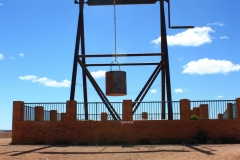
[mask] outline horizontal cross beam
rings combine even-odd
[[[116,64],[87,64],[84,66],[138,66],[136,65],[140,66],[139,65],[145,66],[143,65],[157,65],[160,63],[118,63]]]
[[[156,0],[89,0],[85,3],[88,4],[90,6],[105,5],[115,5],[113,4],[117,5],[136,4],[154,4],[158,1]]]
[[[140,53],[136,54],[101,54],[85,55],[78,55],[80,59],[82,57],[89,58],[104,57],[126,57],[141,56],[161,56],[164,54],[162,53]]]

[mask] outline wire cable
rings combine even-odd
[[[114,10],[114,47],[115,59],[116,63],[117,62],[116,51],[116,8],[115,3],[116,5],[116,0],[113,0]]]

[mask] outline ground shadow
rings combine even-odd
[[[189,145],[185,146],[189,148],[190,148],[196,151],[200,152],[204,154],[211,155],[215,155],[211,152],[215,150],[208,149],[211,151],[207,151],[196,147],[197,146]],[[207,149],[209,148],[203,147]]]
[[[167,152],[189,152],[191,151],[181,150],[158,150],[142,151],[128,151],[120,152],[122,151],[116,152],[101,152],[105,149],[107,148],[107,147],[105,148],[101,151],[99,152],[37,152],[40,154],[130,154],[128,153],[137,154],[148,153]]]
[[[19,153],[9,155],[12,156],[18,156],[24,154],[26,154],[40,150],[48,148],[51,148],[53,146],[46,146],[44,147],[35,149],[21,152]]]
[[[8,151],[10,152],[6,152],[0,153],[0,155],[9,154],[9,153],[20,152],[18,151]]]

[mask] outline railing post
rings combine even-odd
[[[232,119],[233,118],[232,109],[232,103],[227,103],[227,119]]]
[[[107,116],[108,116],[106,112],[102,112],[104,113],[101,113],[101,121],[107,121]]]
[[[61,121],[66,121],[66,113],[61,113]]]
[[[146,112],[142,112],[142,120],[148,120],[148,113]]]
[[[186,99],[181,99],[180,102],[180,120],[190,120],[190,114],[191,116],[190,107],[190,100]]]
[[[41,106],[36,106],[35,109],[35,121],[44,121],[44,108]]]
[[[199,113],[200,111],[200,119],[209,119],[208,110],[208,104],[200,104],[199,111],[200,109]]]
[[[199,111],[199,119],[209,119],[208,110],[208,104],[200,104]]]
[[[196,115],[198,118],[199,116],[199,107],[194,107],[192,111],[191,112],[191,116]]]
[[[57,110],[50,110],[50,121],[57,121]]]
[[[240,98],[236,98],[236,118],[239,119],[240,119]]]
[[[77,102],[75,101],[67,101],[66,108],[67,106],[66,111],[66,117],[67,115],[66,120],[69,122],[76,121],[76,110]]]
[[[123,113],[122,118],[122,120],[125,121],[132,121],[133,120],[132,117],[132,100],[123,100],[122,115]]]
[[[24,121],[24,102],[22,101],[13,101],[13,123],[17,121]]]
[[[19,138],[19,132],[18,128],[19,124],[20,121],[24,121],[24,102],[22,101],[13,101],[13,109],[12,124],[12,142],[13,144],[17,142]]]
[[[218,119],[222,119],[222,115],[224,114],[218,114]]]

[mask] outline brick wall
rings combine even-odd
[[[23,121],[22,116],[23,106],[24,102],[13,102],[13,116],[12,139],[12,144],[28,144],[40,142],[44,142],[50,144],[60,140],[70,142],[73,144],[84,143],[97,143],[102,142],[109,143],[115,141],[123,141],[133,143],[143,139],[153,140],[180,139],[191,139],[196,134],[199,129],[204,129],[210,136],[210,138],[215,138],[223,135],[228,136],[232,136],[240,140],[240,118],[234,119],[229,119],[225,120],[223,119],[209,120],[205,119],[201,120],[190,120],[191,111],[190,110],[190,101],[186,99],[180,101],[181,120],[153,120],[135,121],[132,123],[121,123],[121,121],[106,121],[106,117],[103,117],[103,121],[76,121],[76,101],[67,101],[67,113],[62,115],[65,119],[61,121],[56,121],[56,118],[52,118],[51,121],[41,121],[41,117],[36,121]],[[131,116],[129,116],[129,107],[131,107],[131,101],[125,101],[123,108],[128,117],[124,117],[125,121],[132,121]],[[237,99],[237,107],[240,107],[240,99]],[[206,108],[203,108],[205,114],[207,112]],[[55,112],[51,114],[55,117]],[[105,112],[102,116],[106,116]],[[202,116],[206,118],[206,115]]]

